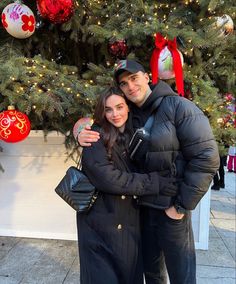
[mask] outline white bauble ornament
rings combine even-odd
[[[233,33],[234,28],[234,24],[232,18],[228,15],[224,14],[223,16],[215,18],[217,19],[216,23],[216,27],[219,28],[220,28],[221,32],[220,36],[226,36],[232,33]]]
[[[23,4],[16,3],[12,3],[12,4],[7,5],[4,9],[1,16],[2,24],[9,34],[16,38],[22,39],[27,38],[33,34],[35,30],[35,17],[33,13],[30,8]]]
[[[165,80],[173,78],[175,78],[175,74],[173,64],[173,60],[172,55],[170,51],[166,45],[160,53],[158,61],[158,78]],[[179,55],[180,53],[181,63],[183,67],[183,58],[182,54],[178,49]]]

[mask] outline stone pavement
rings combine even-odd
[[[74,241],[37,239],[6,237],[0,237],[0,284],[79,284],[79,267],[77,243]],[[211,201],[210,232],[209,247],[208,251],[197,251],[197,284],[236,284],[235,256],[236,233],[235,212],[236,174],[226,172],[226,188],[219,191],[211,191]]]

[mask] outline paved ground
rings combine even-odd
[[[79,266],[77,246],[76,242],[71,241],[36,239],[5,237],[0,237],[0,284],[79,284]],[[232,173],[226,173],[226,188],[219,191],[212,191],[211,200],[211,211],[210,230],[209,251],[197,251],[197,270],[198,284],[235,284],[236,278],[235,262],[236,228],[235,218],[236,174]]]

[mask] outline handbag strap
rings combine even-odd
[[[154,115],[155,115],[153,112],[152,114],[148,119],[145,124],[143,128],[148,132],[150,132],[150,130],[154,121]]]
[[[82,170],[82,151],[81,151],[78,159],[76,167],[80,170]]]
[[[163,96],[161,99],[161,101],[155,101],[152,107],[152,110],[151,115],[146,122],[143,128],[149,133],[150,133],[151,128],[153,124],[156,112],[157,112],[157,110],[161,104],[163,100]]]

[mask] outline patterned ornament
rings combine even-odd
[[[175,74],[173,66],[173,58],[171,53],[167,46],[160,52],[160,53],[158,61],[158,77],[163,80],[165,80],[175,78]],[[178,50],[179,55],[180,55],[181,61],[182,67],[183,65],[183,57],[182,53]]]
[[[55,24],[60,24],[65,22],[69,20],[73,14],[74,10],[74,1],[72,0],[37,0],[37,6],[40,13],[42,17],[47,19],[51,22]]]
[[[77,137],[81,131],[85,128],[85,126],[89,125],[90,127],[93,123],[93,119],[89,117],[86,117],[79,119],[75,124],[73,128],[73,135],[76,140],[77,138]]]
[[[117,59],[125,59],[127,57],[128,51],[128,47],[125,40],[110,40],[108,46],[108,51],[110,55],[115,57]]]
[[[4,9],[1,16],[2,23],[7,32],[14,37],[20,39],[24,39],[29,37],[34,33],[35,29],[35,17],[33,13],[30,8],[23,4],[17,3],[13,3],[8,5],[4,8]]]
[[[11,143],[19,142],[23,140],[29,135],[30,129],[30,122],[28,118],[25,114],[15,110],[14,106],[9,106],[7,111],[0,113],[0,139],[6,142]]]
[[[234,28],[234,24],[232,18],[228,15],[224,14],[223,16],[215,18],[217,19],[216,23],[216,27],[219,28],[220,28],[221,32],[220,36],[228,36],[228,35],[233,33]]]

